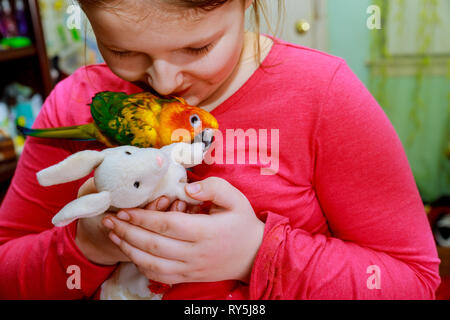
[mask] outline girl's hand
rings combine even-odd
[[[169,284],[185,282],[210,282],[234,279],[248,283],[254,259],[262,241],[264,230],[264,223],[257,218],[248,200],[240,191],[224,180],[219,178],[209,178],[205,180],[187,185],[186,191],[192,198],[203,201],[209,201],[213,203],[209,215],[201,214],[189,214],[181,212],[162,212],[140,209],[121,211],[116,216],[110,215],[104,218],[104,223],[111,222],[112,229],[110,237],[140,270],[149,279]]]
[[[96,217],[79,219],[77,222],[77,229],[75,241],[80,250],[88,260],[98,264],[107,265],[113,265],[117,263],[131,260],[108,238],[109,229],[103,226],[102,221],[104,214]],[[181,201],[175,201],[171,204],[166,197],[162,197],[150,203],[146,208],[152,210],[158,210],[165,211],[170,207],[171,210],[182,209],[182,210],[186,209],[186,204]],[[81,186],[78,192],[78,197],[97,192],[93,178],[90,178]],[[114,215],[116,213],[108,212],[107,214]],[[191,206],[190,210],[195,210],[197,209]]]
[[[108,229],[103,226],[101,222],[104,215],[94,217],[78,219],[77,222],[77,230],[76,232],[75,241],[80,250],[88,260],[97,264],[106,265],[113,265],[122,261],[129,261],[129,258],[120,251],[110,240],[108,236]],[[78,197],[97,192],[93,178],[90,178],[81,186],[78,192]]]

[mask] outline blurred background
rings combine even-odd
[[[268,23],[262,21],[261,31],[294,43],[324,51],[343,58],[378,101],[396,129],[405,149],[434,234],[441,262],[440,271],[443,280],[437,294],[437,299],[450,299],[450,0],[285,0],[280,12],[277,0],[267,0],[263,3],[266,10]],[[17,133],[16,124],[31,126],[45,99],[56,84],[82,66],[102,62],[89,23],[75,2],[71,0],[0,0],[0,202],[7,190],[24,143],[24,138]],[[248,17],[248,27],[252,28],[250,11]]]

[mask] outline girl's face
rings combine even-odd
[[[121,78],[139,85],[149,85],[160,94],[165,95],[173,94],[184,97],[189,104],[199,106],[214,99],[221,87],[230,81],[239,62],[244,43],[244,19],[245,11],[253,0],[232,0],[209,12],[194,12],[190,10],[172,7],[159,0],[146,1],[124,0],[113,10],[93,7],[84,8],[90,21],[97,39],[99,49],[105,61],[113,72]]]

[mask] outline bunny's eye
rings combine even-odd
[[[125,151],[125,154],[130,155],[132,154],[128,151]]]
[[[140,182],[135,182],[134,185],[135,188],[139,188],[140,184]]]

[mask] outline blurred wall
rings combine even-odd
[[[417,91],[417,80],[415,75],[411,70],[411,66],[403,68],[388,68],[388,76],[384,75],[384,94],[385,98],[382,107],[394,126],[402,142],[409,160],[417,185],[422,197],[425,202],[432,202],[444,196],[450,196],[450,162],[448,156],[448,150],[450,142],[450,52],[448,52],[447,62],[435,66],[433,71],[424,74],[420,87],[420,104],[416,95]],[[371,31],[366,27],[366,22],[369,15],[366,13],[368,6],[372,4],[373,0],[328,0],[328,19],[329,53],[344,58],[355,73],[375,96],[374,88],[370,87],[371,71],[367,65],[370,55]],[[379,82],[382,76],[376,74],[371,80]],[[441,13],[441,19],[450,19],[450,14]],[[404,5],[409,5],[407,0]]]
[[[369,71],[365,63],[369,56],[370,36],[369,30],[366,26],[367,15],[366,11],[372,0],[328,0],[328,35],[329,39],[328,48],[329,53],[344,58],[350,67],[356,74],[360,80],[367,84],[369,77]]]

